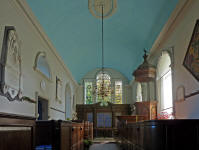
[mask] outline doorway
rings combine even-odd
[[[39,114],[38,120],[48,120],[48,100],[44,99],[40,97],[38,97],[38,116]]]

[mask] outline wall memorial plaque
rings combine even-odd
[[[22,76],[21,59],[21,55],[20,50],[21,46],[21,42],[14,27],[5,27],[3,43],[1,55],[0,64],[0,94],[7,97],[9,101],[18,100],[22,100]]]

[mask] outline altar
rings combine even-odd
[[[94,132],[93,130],[94,137],[114,137],[115,132],[117,129],[117,124],[118,120],[117,116],[128,115],[132,114],[131,113],[131,111],[130,104],[115,104],[108,102],[109,103],[105,106],[101,106],[100,103],[92,104],[80,104],[76,105],[76,108],[78,120],[82,120],[86,121],[93,122],[93,126]]]

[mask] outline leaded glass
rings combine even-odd
[[[122,81],[115,81],[115,104],[122,104]]]
[[[92,91],[92,82],[85,82],[85,104],[93,104]]]
[[[107,103],[107,102],[111,102],[111,82],[110,78],[111,79],[109,75],[104,73],[101,73],[97,75],[97,92],[96,97],[98,102]],[[102,90],[104,90],[104,94],[101,93],[103,93]]]

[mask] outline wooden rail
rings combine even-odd
[[[58,112],[66,114],[65,113],[65,112],[61,110],[51,107],[49,108]]]
[[[199,94],[199,91],[195,91],[197,92],[194,92],[188,95],[185,95],[185,99]]]

